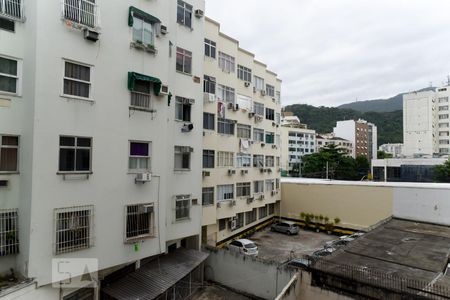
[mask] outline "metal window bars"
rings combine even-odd
[[[73,22],[81,26],[85,26],[89,28],[99,28],[99,13],[98,6],[95,2],[95,0],[61,0],[62,10],[62,18]]]
[[[125,242],[129,242],[138,239],[146,238],[155,236],[154,219],[154,209],[153,204],[139,204],[133,205],[126,206],[126,227]]]
[[[58,254],[71,252],[92,247],[93,245],[93,225],[94,207],[91,205],[87,206],[83,206],[67,208],[54,209],[55,219],[55,253]]]
[[[18,227],[19,229],[18,220],[18,209],[2,209],[0,212],[0,257],[13,254],[19,253],[19,234]]]
[[[136,108],[146,110],[151,110],[151,98],[150,94],[133,91],[131,93],[131,100],[130,105],[132,108]]]
[[[23,0],[0,0],[0,16],[11,20],[18,21],[25,21],[24,12]]]

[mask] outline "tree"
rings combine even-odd
[[[391,158],[394,156],[390,153],[387,153],[387,152],[380,150],[378,150],[377,153],[377,158],[380,159],[384,159]]]
[[[360,177],[364,176],[368,174],[370,169],[370,164],[366,156],[360,155],[356,157],[355,162],[356,166],[356,170],[358,174]]]
[[[435,179],[440,182],[450,182],[450,159],[449,159],[441,165],[437,165],[435,168]]]

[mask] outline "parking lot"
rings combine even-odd
[[[264,230],[256,233],[252,237],[248,238],[257,244],[259,252],[258,257],[265,260],[283,262],[291,258],[299,258],[310,254],[316,250],[323,248],[325,242],[338,239],[338,237],[334,235],[330,235],[323,233],[318,233],[311,231],[302,230],[296,235],[288,235],[276,232],[271,232],[269,227]]]

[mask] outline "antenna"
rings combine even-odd
[[[447,75],[447,85],[450,86],[450,75]]]

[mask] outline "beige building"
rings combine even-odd
[[[332,134],[317,134],[316,137],[316,152],[317,152],[322,148],[327,146],[332,145],[336,146],[338,148],[348,156],[353,156],[353,144],[351,141],[338,137],[334,136],[333,132]]]
[[[215,245],[237,236],[244,231],[266,221],[274,215],[276,202],[281,199],[280,188],[280,93],[281,83],[276,74],[268,70],[266,65],[255,60],[254,54],[240,48],[238,41],[220,32],[220,24],[206,17],[204,85],[203,156],[203,201],[202,242]]]

